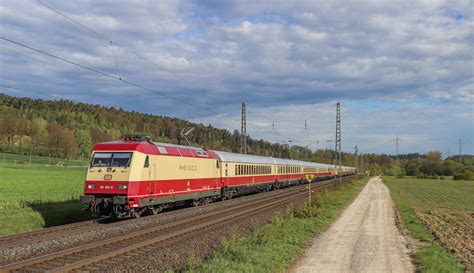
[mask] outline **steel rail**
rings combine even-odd
[[[44,229],[10,235],[2,236],[0,238],[0,249],[9,248],[26,244],[30,244],[35,242],[39,242],[48,239],[58,237],[58,233],[61,233],[61,236],[65,234],[71,234],[89,227],[96,224],[100,221],[106,219],[104,218],[98,219],[85,221],[69,224],[62,225],[53,227],[49,227]]]

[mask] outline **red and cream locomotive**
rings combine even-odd
[[[84,187],[84,196],[81,196],[81,202],[96,215],[113,215],[117,217],[138,217],[144,214],[155,214],[166,208],[180,203],[187,202],[197,205],[248,193],[274,189],[304,183],[306,174],[314,175],[316,179],[328,179],[339,174],[345,176],[355,173],[355,169],[351,167],[343,167],[339,169],[332,165],[268,157],[232,153],[209,150],[202,148],[153,142],[147,137],[127,137],[123,140],[96,144],[93,149],[92,159],[89,166]]]

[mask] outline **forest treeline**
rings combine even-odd
[[[73,102],[65,100],[48,100],[13,97],[0,93],[0,143],[4,150],[13,153],[18,153],[57,157],[67,159],[88,158],[95,143],[118,139],[126,135],[136,134],[149,136],[155,141],[179,144],[184,144],[180,138],[180,133],[183,128],[195,128],[193,132],[187,137],[193,145],[219,150],[233,152],[239,152],[240,146],[240,132],[216,128],[209,125],[197,124],[181,119],[127,111],[120,108],[109,107]],[[358,156],[359,170],[364,171],[369,171],[373,174],[428,176],[454,175],[458,178],[474,179],[473,156],[464,156],[462,160],[455,157],[443,160],[441,153],[434,151],[425,155],[416,153],[404,155],[400,155],[400,165],[397,170],[394,156],[375,154],[364,154]],[[334,152],[330,150],[319,150],[314,152],[303,146],[273,143],[260,139],[255,139],[248,137],[248,149],[250,154],[307,160],[324,163],[333,163]],[[355,166],[355,155],[348,153],[343,153],[343,165],[350,166]]]

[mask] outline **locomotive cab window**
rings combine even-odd
[[[104,152],[96,152],[98,153],[94,153],[93,158],[91,162],[91,167],[129,167],[132,155],[132,153],[128,152],[120,152],[116,153]]]
[[[112,167],[129,167],[132,155],[132,153],[128,152],[122,152],[118,153],[114,153],[112,160]]]

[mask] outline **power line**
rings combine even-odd
[[[30,46],[24,44],[10,39],[5,37],[0,36],[0,39],[12,43],[16,45],[33,51],[64,62],[81,68],[112,79],[120,81],[132,86],[139,88],[181,103],[186,104],[199,109],[218,115],[220,115],[224,118],[231,120],[235,122],[239,122],[238,120],[225,116],[226,114],[222,113],[209,109],[207,102],[207,97],[205,97],[205,101],[207,107],[203,107],[189,102],[163,93],[149,88],[137,83],[121,78],[120,75],[116,76],[108,73],[64,58]],[[64,99],[57,96],[53,96],[41,93],[29,91],[22,89],[4,85],[2,85],[3,87],[34,94],[40,95],[57,99]],[[273,133],[277,135],[285,138],[290,139],[290,138],[278,132],[276,128],[276,122],[272,122],[273,127],[274,129]],[[252,123],[246,123],[252,127],[259,128],[266,130],[265,128],[251,124]],[[43,62],[44,61],[34,58],[35,60]],[[300,139],[296,141],[301,142]],[[273,119],[266,117],[271,120]],[[205,95],[205,91],[204,92],[204,97]],[[118,64],[117,67],[118,70]]]
[[[357,171],[358,174],[358,147],[356,144],[354,148],[355,150],[355,167]]]
[[[119,47],[125,50],[131,54],[151,64],[159,69],[168,73],[181,80],[185,81],[187,81],[175,73],[165,68],[146,58],[132,50],[121,44],[113,41],[113,40],[103,34],[100,33],[92,29],[77,21],[69,16],[54,8],[44,3],[39,0],[36,1],[41,5],[54,12],[62,16],[68,20],[79,26],[84,29],[94,34],[98,37],[108,42],[109,43],[113,43]]]
[[[206,95],[204,91],[204,96],[206,108],[204,108],[196,104],[188,103],[185,101],[162,93],[155,90],[152,90],[141,85],[133,82],[122,79],[114,49],[114,44],[119,47],[123,49],[133,55],[143,60],[161,70],[166,72],[172,75],[178,79],[185,81],[188,81],[177,74],[161,66],[122,44],[115,41],[103,34],[83,24],[62,12],[46,4],[39,0],[37,0],[38,4],[65,18],[74,24],[87,31],[92,33],[96,36],[105,41],[108,42],[111,47],[114,60],[118,76],[113,78],[123,81],[129,84],[146,90],[179,102],[184,103],[189,105],[212,113],[218,115],[223,115],[223,114],[210,110],[208,105]],[[95,69],[90,70],[108,77],[114,76]],[[223,117],[238,123],[238,120],[233,119],[229,117],[223,116]],[[80,66],[86,69],[91,69],[84,66],[78,64],[74,64]],[[276,123],[270,118],[274,128]],[[250,124],[249,125],[253,127],[260,128],[261,127]],[[305,119],[305,129],[307,127]],[[283,136],[277,132],[275,133],[281,136]],[[68,62],[72,64],[74,62]]]
[[[246,103],[244,102],[242,102],[241,117],[241,143],[240,152],[244,154],[248,153],[247,152],[247,147],[246,134],[247,136],[246,129]]]
[[[112,41],[110,41],[110,46],[112,50],[112,52],[114,59],[117,72],[119,78],[121,81],[121,76],[117,60],[115,53],[114,48]]]
[[[204,99],[205,104],[207,109],[210,109],[207,101],[206,90],[204,89],[202,89],[202,91]]]
[[[127,84],[156,94],[164,97],[184,104],[189,105],[202,110],[218,115],[224,115],[221,117],[231,120],[235,122],[239,122],[239,121],[229,117],[225,116],[225,114],[218,112],[196,104],[191,103],[183,99],[177,98],[144,86],[140,84],[124,79],[120,79],[119,77],[113,75],[94,68],[89,67],[64,58],[47,52],[39,49],[37,49],[19,42],[0,36],[0,40],[1,39],[6,41],[28,49],[59,60],[95,73],[109,78],[123,82]]]
[[[141,55],[122,44],[114,41],[105,35],[96,31],[93,29],[83,24],[62,12],[46,4],[39,0],[36,1],[43,6],[55,13],[65,18],[71,22],[77,25],[83,29],[92,33],[96,36],[108,42],[111,47],[118,76],[118,79],[132,85],[158,94],[182,103],[185,103],[194,107],[204,110],[208,111],[217,115],[223,115],[215,111],[210,110],[207,101],[206,95],[204,89],[204,96],[206,108],[201,107],[197,105],[191,103],[187,103],[182,100],[145,87],[139,84],[129,81],[123,80],[121,76],[117,60],[114,49],[114,44],[135,56],[151,64],[159,69],[168,73],[181,80],[186,81],[186,80],[177,74],[159,65],[145,57]],[[109,77],[114,76],[95,69],[91,70],[95,72]],[[231,120],[238,123],[238,120],[223,116],[223,117]],[[249,124],[251,127],[261,128],[261,127]],[[77,64],[75,64],[87,69],[87,67]],[[270,119],[273,123],[273,127],[275,127],[275,123]],[[72,64],[74,62],[68,62]],[[276,133],[281,136],[278,132]],[[112,77],[116,79],[117,77]]]
[[[335,164],[339,164],[339,181],[341,184],[341,175],[340,173],[342,169],[342,161],[341,140],[341,119],[340,104],[338,101],[336,104],[336,128],[335,145],[336,157]]]
[[[56,99],[66,100],[68,100],[57,96],[51,95],[46,94],[34,91],[24,90],[26,89],[18,88],[2,84],[0,84],[0,87],[2,87],[6,88],[23,92],[33,94]]]
[[[456,142],[459,146],[459,150],[460,162],[463,163],[462,147],[462,146],[464,143],[462,139],[463,138],[459,138],[457,142]]]
[[[402,138],[401,140],[397,134],[396,137],[396,138],[392,140],[395,141],[396,145],[396,177],[398,176],[399,168],[399,142],[404,140]]]
[[[18,55],[24,56],[26,57],[42,63],[53,66],[58,67],[57,65],[50,63],[34,57],[30,56],[27,54],[13,50],[7,48],[1,47],[0,48],[0,49],[11,52]]]
[[[209,112],[235,122],[239,122],[239,120],[226,116],[226,114],[215,111],[206,107],[201,106],[163,93],[134,82],[127,80],[91,67],[84,65],[78,63],[39,49],[21,43],[2,36],[0,36],[0,40],[1,39],[19,46],[47,56],[61,61],[81,68],[90,71],[108,78],[116,80],[132,86],[136,87],[167,98],[196,108],[202,110]],[[266,128],[248,123],[249,126],[266,130]],[[277,132],[277,135],[287,138],[287,137]],[[58,96],[53,98],[59,98]]]

